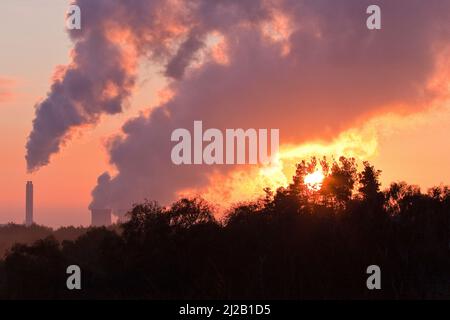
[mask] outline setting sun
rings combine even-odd
[[[323,181],[325,177],[322,171],[320,170],[316,170],[316,171],[305,176],[304,181],[305,184],[308,188],[309,189],[313,191],[319,191],[322,186]]]

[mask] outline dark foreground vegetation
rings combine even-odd
[[[33,225],[29,227],[23,225],[13,224],[11,223],[0,227],[0,260],[15,243],[31,244],[38,240],[52,236],[61,243],[64,240],[74,240],[87,232],[91,228],[81,227],[62,227],[55,230],[48,227],[37,225]]]
[[[101,228],[90,229],[75,240],[58,241],[52,236],[31,244],[16,244],[8,251],[0,265],[0,298],[73,298],[212,299],[376,299],[380,298],[399,299],[435,299],[450,298],[450,252],[449,248],[450,214],[450,190],[446,187],[435,187],[424,194],[416,187],[401,183],[394,183],[385,191],[379,191],[379,172],[366,162],[362,171],[358,172],[354,160],[343,158],[328,164],[326,160],[313,160],[300,163],[291,186],[274,191],[267,189],[265,198],[230,209],[224,221],[219,222],[215,220],[210,206],[201,199],[182,199],[168,208],[163,208],[153,201],[135,205],[129,213],[129,220],[116,230]],[[82,272],[82,291],[69,291],[66,287],[66,267],[73,264],[80,265]],[[305,175],[315,170],[320,165],[327,175],[320,191],[312,191],[303,183]],[[366,267],[374,264],[381,267],[382,290],[368,290],[366,286]]]

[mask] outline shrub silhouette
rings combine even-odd
[[[329,162],[324,158],[319,160],[315,158],[299,163],[291,184],[287,187],[276,190],[265,189],[266,196],[249,203],[240,203],[229,209],[221,221],[215,220],[213,207],[200,198],[180,199],[169,207],[163,207],[154,202],[148,201],[134,205],[128,214],[128,221],[113,229],[91,228],[75,239],[59,241],[49,237],[31,244],[14,245],[6,254],[0,265],[0,297],[11,299],[19,298],[152,299],[364,299],[390,298],[395,299],[450,298],[450,254],[449,250],[450,212],[450,189],[443,186],[432,188],[425,194],[417,187],[402,182],[392,183],[387,190],[381,192],[379,179],[381,172],[365,161],[361,172],[357,171],[355,159],[342,158]],[[82,291],[72,291],[65,288],[65,268],[72,263],[82,268]],[[373,264],[380,266],[382,273],[382,290],[369,291],[366,287],[366,267]],[[306,175],[314,171],[319,166],[326,175],[321,190],[310,190],[303,182]]]

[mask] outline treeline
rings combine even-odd
[[[81,227],[62,227],[55,230],[48,227],[37,225],[36,224],[28,227],[23,225],[10,223],[6,225],[0,226],[0,258],[2,258],[9,248],[11,248],[15,243],[31,244],[38,240],[53,236],[57,241],[70,240],[74,240],[83,234],[86,233],[89,228]]]
[[[241,204],[231,208],[223,221],[217,221],[209,204],[200,199],[181,199],[168,208],[161,207],[155,201],[135,205],[129,213],[129,220],[120,226],[120,230],[92,229],[74,240],[57,241],[53,236],[29,245],[15,245],[6,255],[0,266],[0,297],[10,299],[20,298],[69,299],[75,298],[92,299],[291,299],[435,299],[450,298],[450,253],[449,246],[450,188],[442,186],[433,188],[422,194],[419,188],[405,183],[394,183],[385,191],[380,190],[379,176],[381,172],[366,162],[359,172],[354,159],[343,158],[330,162],[314,158],[307,162],[298,163],[296,173],[289,187],[274,190],[266,189],[266,196],[254,202]],[[82,290],[69,291],[66,287],[66,267],[73,264],[80,266],[82,273]],[[368,265],[378,265],[381,269],[382,290],[368,290],[366,285]],[[319,168],[326,174],[323,184],[317,192],[304,183],[305,176]]]

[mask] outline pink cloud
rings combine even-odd
[[[0,78],[0,103],[3,103],[10,102],[14,97],[15,96],[13,91],[16,84],[16,81],[12,79],[1,77]]]
[[[102,173],[93,192],[93,207],[127,208],[134,202],[147,198],[166,202],[172,200],[177,190],[206,186],[209,182],[208,177],[216,168],[199,166],[193,167],[173,167],[170,158],[170,134],[176,128],[191,128],[194,120],[202,120],[207,128],[279,128],[282,142],[300,143],[317,138],[331,138],[369,115],[382,112],[387,105],[401,104],[409,107],[409,111],[416,112],[436,95],[426,87],[436,68],[436,47],[449,44],[450,27],[449,22],[450,2],[439,0],[377,0],[382,12],[383,30],[371,31],[366,28],[366,10],[372,0],[279,0],[267,1],[245,0],[193,0],[187,1],[165,0],[104,1],[76,0],[83,13],[82,30],[69,33],[74,43],[73,60],[55,80],[47,97],[36,106],[36,114],[27,144],[27,164],[30,172],[48,164],[52,155],[58,153],[62,145],[70,139],[71,129],[96,123],[100,117],[120,113],[134,89],[137,75],[137,61],[143,57],[164,68],[163,74],[171,84],[172,99],[163,103],[149,115],[141,115],[127,122],[120,137],[112,139],[108,147],[111,164],[117,168],[117,174]],[[221,49],[214,56],[209,50],[214,34],[223,40]]]
[[[168,65],[166,75],[175,79],[172,83],[173,99],[157,108],[148,116],[141,116],[131,120],[123,126],[123,135],[112,141],[109,146],[111,162],[119,171],[113,176],[106,172],[99,177],[93,196],[91,207],[125,208],[145,198],[154,199],[167,203],[175,199],[177,191],[187,188],[200,188],[210,183],[209,176],[217,170],[223,171],[234,169],[226,166],[174,166],[170,160],[170,133],[176,128],[192,128],[193,120],[202,120],[206,128],[280,128],[281,143],[300,143],[319,138],[330,139],[371,115],[385,111],[386,106],[400,104],[407,106],[409,112],[421,111],[436,94],[426,88],[436,69],[436,53],[431,49],[437,44],[448,44],[450,4],[437,1],[378,1],[383,9],[383,31],[375,33],[365,27],[365,10],[371,1],[350,0],[344,1],[319,0],[309,1],[288,0],[279,2],[237,1],[224,2],[204,1],[193,14],[199,22]],[[195,62],[195,53],[202,50],[207,43],[199,44],[196,39],[209,32],[219,32],[226,40],[227,64],[210,61],[189,71],[189,66]],[[262,32],[261,26],[276,22],[274,12],[286,16],[287,32],[279,31],[281,41],[275,41]],[[265,7],[261,3],[271,3],[274,7]]]

